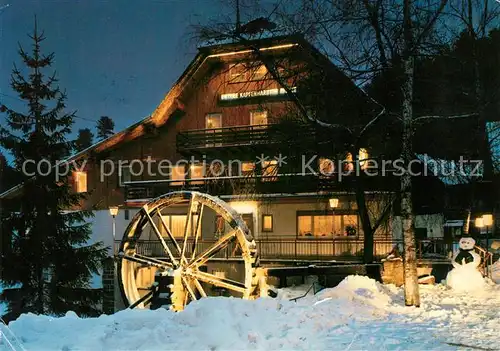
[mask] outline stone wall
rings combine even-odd
[[[113,257],[107,257],[103,263],[103,273],[102,277],[103,293],[103,303],[102,305],[104,314],[113,314],[115,311],[115,263]]]

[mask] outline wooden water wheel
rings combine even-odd
[[[249,299],[259,294],[257,287],[260,278],[256,276],[256,244],[244,221],[228,204],[215,197],[203,193],[182,191],[170,193],[159,197],[144,205],[131,221],[125,232],[119,249],[117,266],[119,285],[125,304],[131,308],[152,308],[156,305],[167,305],[175,311],[181,311],[188,302],[207,296],[220,294],[221,289],[231,295]],[[232,261],[240,267],[238,273],[213,270],[209,273],[207,266],[212,262],[227,263],[222,253],[232,252]],[[222,221],[225,229],[215,235],[210,223],[216,223],[219,228]],[[171,217],[183,216],[184,226],[175,226]],[[151,243],[156,243],[156,252]],[[211,240],[201,240],[210,236]]]

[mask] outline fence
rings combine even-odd
[[[318,240],[310,239],[295,239],[260,239],[256,240],[257,249],[261,259],[268,260],[276,259],[295,260],[333,260],[337,258],[342,258],[361,259],[364,247],[363,240],[351,239]],[[417,242],[417,254],[419,258],[447,257],[452,248],[452,243],[446,243],[442,240],[422,240]],[[142,255],[156,257],[166,257],[161,242],[155,240],[147,241],[138,241],[136,244],[136,252]],[[374,256],[378,258],[386,257],[393,249],[396,245],[402,248],[402,242],[398,240],[375,240],[373,245],[374,249]],[[239,258],[239,251],[235,243],[231,244],[217,253],[213,258]],[[216,240],[199,240],[196,244],[196,252],[200,253],[212,246]],[[188,256],[192,254],[194,241],[188,240],[186,248],[186,252]],[[172,243],[167,239],[167,244],[174,255],[177,252]],[[116,248],[118,251],[119,241]]]

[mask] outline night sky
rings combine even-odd
[[[208,19],[218,15],[232,16],[230,7],[217,0],[175,0],[149,1],[114,0],[110,1],[82,0],[51,1],[47,0],[0,0],[0,102],[15,108],[21,104],[9,87],[9,79],[13,63],[22,66],[17,50],[18,41],[26,48],[31,44],[27,34],[33,30],[35,13],[40,28],[44,30],[46,38],[42,49],[47,53],[54,51],[56,56],[53,67],[58,73],[60,87],[67,90],[68,98],[68,109],[78,111],[74,130],[87,127],[95,130],[93,121],[104,115],[112,116],[116,125],[115,131],[120,130],[150,114],[161,101],[165,94],[196,54],[196,43],[190,38],[191,24],[206,24]]]

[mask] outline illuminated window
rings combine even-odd
[[[170,184],[173,185],[181,185],[184,183],[185,177],[185,169],[184,165],[176,165],[178,166],[173,166],[171,170],[171,180],[175,180]]]
[[[356,215],[342,215],[343,234],[346,236],[356,236],[358,231],[358,216]]]
[[[339,216],[327,215],[314,215],[313,218],[313,232],[315,236],[323,237],[328,236],[333,236],[333,233],[340,231],[339,220]]]
[[[161,221],[163,220],[168,227],[173,236],[177,238],[184,238],[184,232],[186,225],[187,215],[172,214],[170,215],[162,215]],[[191,230],[188,231],[188,237],[194,236],[194,231],[197,223],[198,215],[193,215],[191,226],[190,225]],[[165,229],[162,223],[158,223],[158,227],[162,236],[164,237],[168,237],[167,231]],[[199,233],[201,235],[201,227]]]
[[[83,193],[87,192],[87,173],[85,172],[80,171],[76,171],[74,172],[73,173],[73,177],[75,185],[75,191],[78,193]]]
[[[298,225],[298,235],[301,236],[313,236],[312,221],[312,216],[298,216],[298,221],[297,219]]]
[[[353,171],[354,169],[353,158],[351,153],[347,153],[346,156],[344,166],[344,171]]]
[[[219,139],[220,137],[220,130],[219,130],[222,126],[222,114],[218,113],[212,113],[205,116],[205,128],[209,130],[206,131],[207,136],[206,137],[206,142],[207,140],[206,147],[222,146],[222,145]]]
[[[369,156],[367,149],[364,148],[360,148],[358,154],[358,160],[353,160],[352,154],[347,152],[344,166],[344,170],[347,171],[352,171],[354,170],[354,166],[356,161],[360,161],[359,162],[360,169],[365,169],[368,165],[367,158],[368,160]]]
[[[345,236],[356,236],[358,233],[358,219],[357,215],[353,215],[315,214],[309,214],[305,215],[299,214],[297,218],[297,233],[299,237],[322,237]]]
[[[206,129],[210,129],[221,128],[222,126],[222,114],[218,113],[211,113],[206,116],[205,125],[206,123]]]
[[[320,158],[318,162],[319,164],[319,171],[320,175],[325,176],[332,176],[334,175],[335,167],[334,161],[330,159],[326,158]]]
[[[261,163],[262,169],[262,181],[277,181],[278,177],[276,176],[278,172],[277,160],[271,160],[269,161],[265,161]]]
[[[262,231],[265,232],[272,232],[273,230],[273,216],[264,214],[263,216],[262,214]]]
[[[247,69],[244,64],[238,63],[236,64],[231,64],[229,69],[230,81],[232,83],[244,82],[247,81],[246,75]]]
[[[242,175],[253,175],[255,170],[255,163],[253,162],[243,162],[241,165],[241,171]]]
[[[268,71],[265,65],[261,64],[252,70],[251,80],[262,80],[266,78]]]
[[[360,168],[365,170],[368,164],[367,160],[369,157],[369,155],[367,149],[363,148],[360,148],[358,157],[359,157]]]
[[[252,111],[250,114],[250,124],[253,126],[258,126],[267,125],[268,123],[268,118],[267,120],[268,115],[267,111]]]
[[[264,64],[252,63],[246,63],[248,64],[240,63],[231,64],[229,69],[230,83],[236,83],[245,82],[251,80],[261,80],[265,79],[268,74],[268,70]]]
[[[185,215],[171,215],[169,219],[170,219],[170,223],[169,227],[174,237],[183,237],[184,235],[184,231],[185,229],[187,216]]]
[[[189,169],[191,179],[199,179],[204,177],[204,167],[201,165],[191,165]],[[204,181],[202,180],[198,180],[194,181],[190,181],[190,184],[203,184]]]

